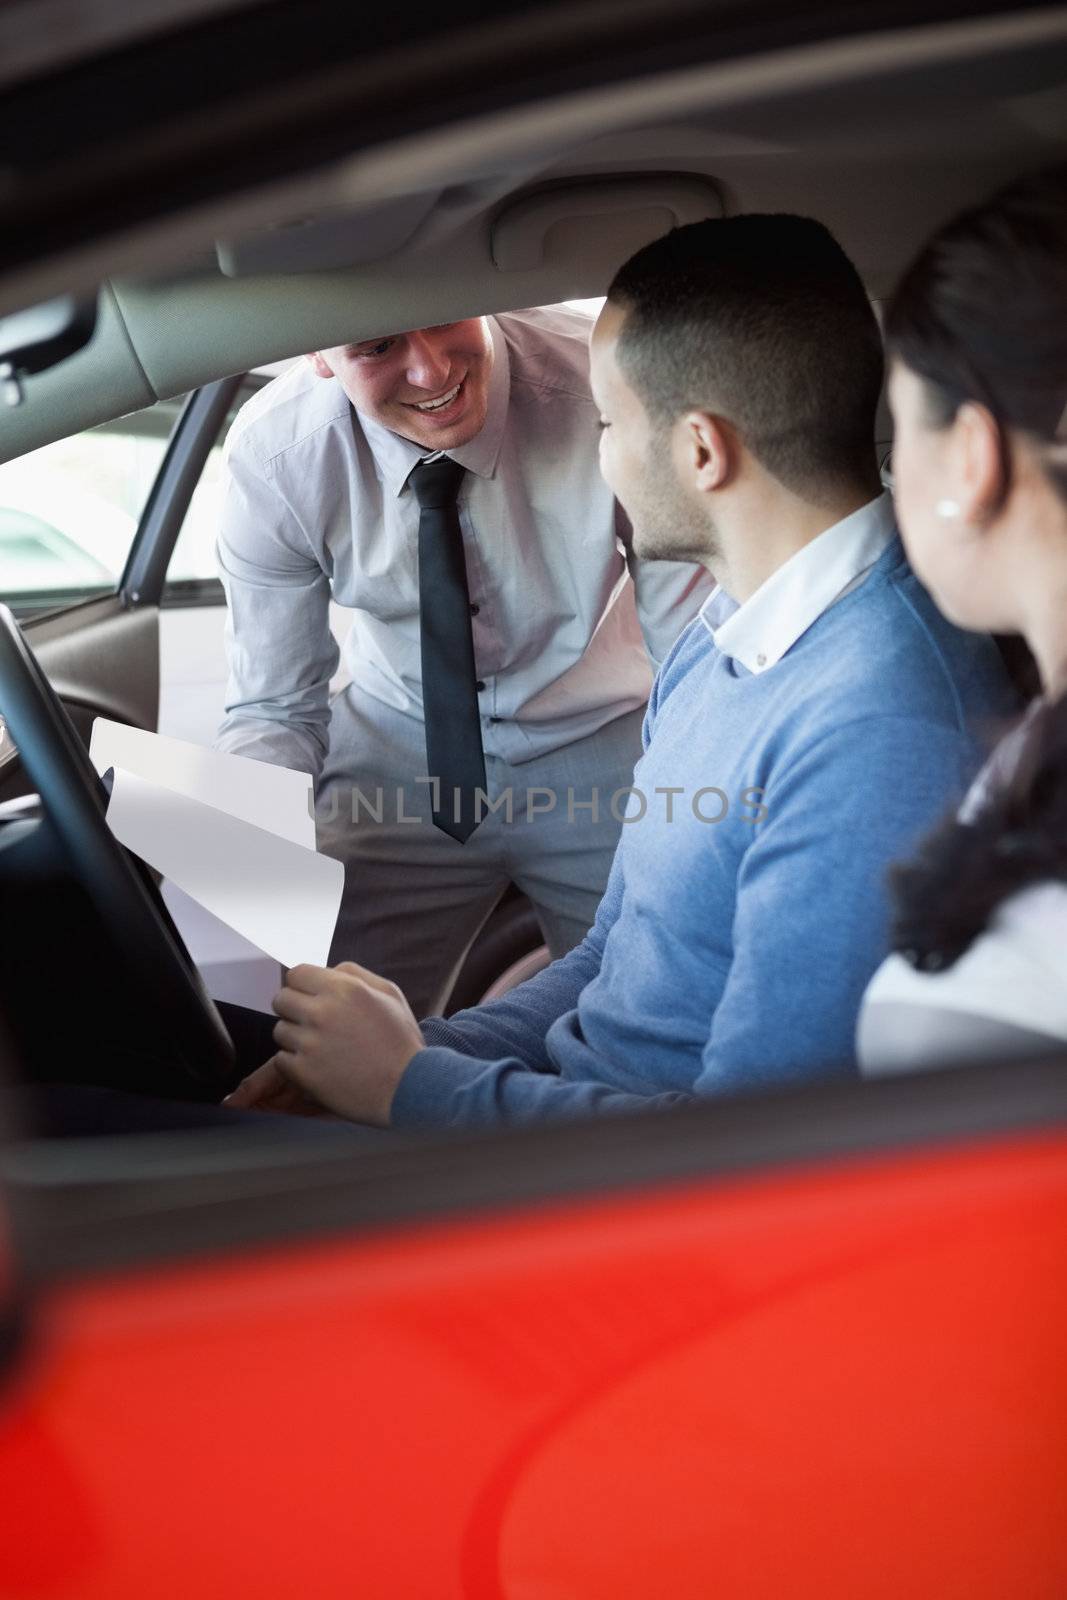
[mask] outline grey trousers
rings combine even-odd
[[[554,959],[578,944],[590,926],[605,887],[619,835],[625,799],[611,800],[629,788],[641,747],[642,708],[628,712],[589,737],[520,766],[486,755],[489,813],[464,845],[433,826],[422,722],[348,689],[333,700],[330,754],[316,791],[317,847],[346,865],[345,890],[329,963],[354,960],[399,984],[418,1017],[440,1012],[468,950],[510,882],[531,900]]]

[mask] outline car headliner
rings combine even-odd
[[[881,297],[932,226],[1016,173],[1067,156],[1067,6],[813,43],[725,62],[692,63],[639,80],[561,92],[538,103],[451,122],[446,128],[358,150],[342,161],[114,236],[0,281],[0,311],[103,280],[97,336],[81,354],[27,381],[25,402],[0,418],[0,460],[225,375],[316,348],[470,315],[602,294],[615,267],[641,240],[666,230],[678,179],[705,182],[709,212],[789,210],[815,215],[830,226],[856,261],[873,298]],[[515,209],[532,198],[540,202],[534,222]],[[519,231],[525,249],[505,249]]]

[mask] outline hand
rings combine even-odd
[[[278,1063],[278,1057],[274,1056],[242,1080],[234,1091],[223,1099],[223,1104],[262,1111],[332,1120],[338,1120],[335,1116],[285,1075]]]
[[[354,963],[346,962],[331,970],[302,964],[289,971],[285,986],[271,1002],[280,1019],[273,1032],[280,1051],[241,1083],[225,1103],[234,1106],[286,1110],[307,1110],[306,1099],[351,1120],[388,1127],[392,1099],[405,1068],[424,1043],[417,1021],[398,987]],[[300,1103],[289,1097],[296,1090]]]

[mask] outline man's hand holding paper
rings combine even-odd
[[[353,962],[345,962],[332,969],[302,964],[290,970],[285,987],[274,997],[273,1008],[280,1018],[273,1033],[280,1050],[241,1083],[225,1103],[235,1107],[293,1112],[307,1108],[300,1103],[305,1096],[348,1120],[383,1127],[389,1126],[391,1102],[405,1068],[424,1043],[418,1024],[399,987]]]

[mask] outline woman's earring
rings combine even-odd
[[[951,499],[941,499],[936,503],[935,510],[937,516],[944,520],[953,520],[959,517],[961,509],[959,503]]]

